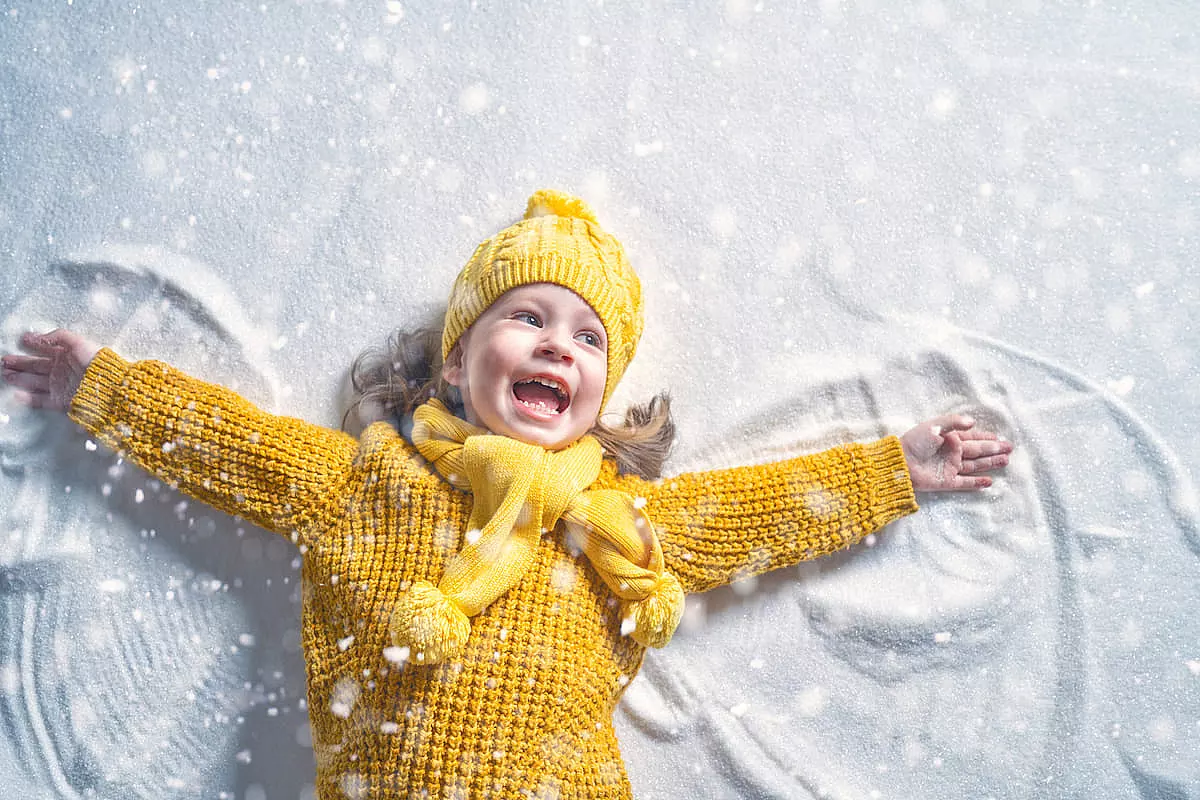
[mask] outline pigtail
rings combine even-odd
[[[599,419],[590,432],[600,443],[607,453],[616,460],[619,472],[623,474],[635,474],[645,479],[652,480],[661,476],[663,465],[673,445],[676,429],[670,411],[670,396],[664,391],[646,403],[633,405],[628,408],[622,422],[617,425],[609,425]]]

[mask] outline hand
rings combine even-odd
[[[901,441],[914,489],[918,491],[963,490],[978,490],[992,485],[992,477],[977,474],[1007,466],[1013,448],[1011,443],[999,440],[996,433],[972,430],[976,422],[967,416],[954,414],[942,416],[923,422],[904,434]]]
[[[15,394],[19,401],[33,407],[65,412],[69,409],[73,397],[89,364],[102,347],[66,329],[57,329],[45,334],[28,332],[22,335],[20,345],[34,355],[5,354],[1,360],[3,380],[18,390]]]

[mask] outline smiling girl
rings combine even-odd
[[[389,350],[360,358],[353,370],[359,408],[380,408],[389,419],[369,425],[359,437],[263,412],[227,389],[198,381],[156,361],[131,362],[66,330],[21,338],[30,355],[4,355],[3,376],[33,406],[66,411],[91,434],[183,492],[288,537],[303,553],[303,638],[319,797],[628,798],[630,792],[611,721],[614,706],[641,665],[646,646],[665,646],[679,621],[684,594],[842,549],[917,508],[913,491],[980,489],[992,482],[983,472],[1005,466],[1011,447],[957,414],[930,420],[904,434],[775,463],[656,479],[673,431],[665,397],[630,410],[623,424],[609,427],[598,420],[634,353],[643,328],[641,287],[621,248],[582,201],[552,191],[532,196],[525,218],[480,245],[455,282],[441,331],[400,335]]]
[[[503,295],[473,323],[452,349],[443,368],[444,379],[459,390],[468,420],[494,433],[542,446],[557,451],[581,438],[596,422],[605,395],[607,342],[602,323],[589,305],[570,289],[550,283],[536,283],[514,288]]]

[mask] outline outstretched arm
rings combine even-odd
[[[3,380],[17,388],[20,398],[36,407],[66,412],[97,438],[165,482],[214,507],[283,534],[299,533],[333,493],[331,489],[346,473],[357,450],[357,442],[348,435],[299,420],[265,413],[229,389],[197,380],[158,361],[129,362],[69,331],[59,330],[46,335],[26,334],[21,342],[32,354],[3,356]]]
[[[851,545],[890,522],[918,510],[900,441],[895,436],[868,443],[855,443],[796,458],[760,465],[691,473],[651,482],[634,476],[614,476],[614,486],[645,500],[645,510],[656,528],[669,569],[689,592],[704,591],[753,575],[816,558]]]
[[[919,424],[900,438],[888,437],[875,442],[851,444],[788,460],[755,466],[686,474],[653,482],[630,476],[616,477],[619,488],[646,499],[645,508],[658,531],[668,566],[689,592],[703,591],[735,580],[824,555],[851,545],[892,521],[917,510],[914,491],[979,490],[993,483],[985,473],[1006,466],[1012,445],[991,432],[974,430],[974,421],[964,415],[945,415]]]
[[[902,436],[901,441],[915,491],[947,491],[978,490],[992,485],[992,478],[982,473],[1006,467],[1013,448],[1010,442],[1000,440],[994,432],[974,430],[975,420],[963,415],[954,414],[937,417],[917,425]]]

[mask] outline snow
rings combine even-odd
[[[479,240],[518,217],[531,190],[547,185],[581,192],[626,246],[646,289],[647,333],[611,408],[670,388],[680,433],[671,471],[757,461],[893,431],[944,412],[968,412],[1018,446],[1012,466],[985,494],[923,499],[922,513],[837,556],[690,599],[686,621],[668,649],[651,652],[617,713],[618,732],[636,797],[1015,797],[1200,797],[1200,532],[1194,478],[1200,465],[1200,268],[1198,12],[1179,4],[816,3],[605,4],[575,0],[556,10],[394,2],[249,4],[213,15],[195,4],[11,0],[0,26],[0,220],[2,348],[24,329],[71,325],[131,356],[161,358],[281,412],[336,426],[345,368],[399,324],[428,317]],[[108,474],[114,455],[0,396],[0,562],[7,606],[0,628],[0,793],[34,797],[94,794],[300,798],[312,793],[312,739],[296,732],[305,711],[295,568],[255,529],[235,547],[239,522],[204,511],[138,473]],[[347,684],[328,702],[350,714],[358,688]],[[360,796],[366,781],[349,774],[342,789]],[[409,654],[383,651],[397,669]]]

